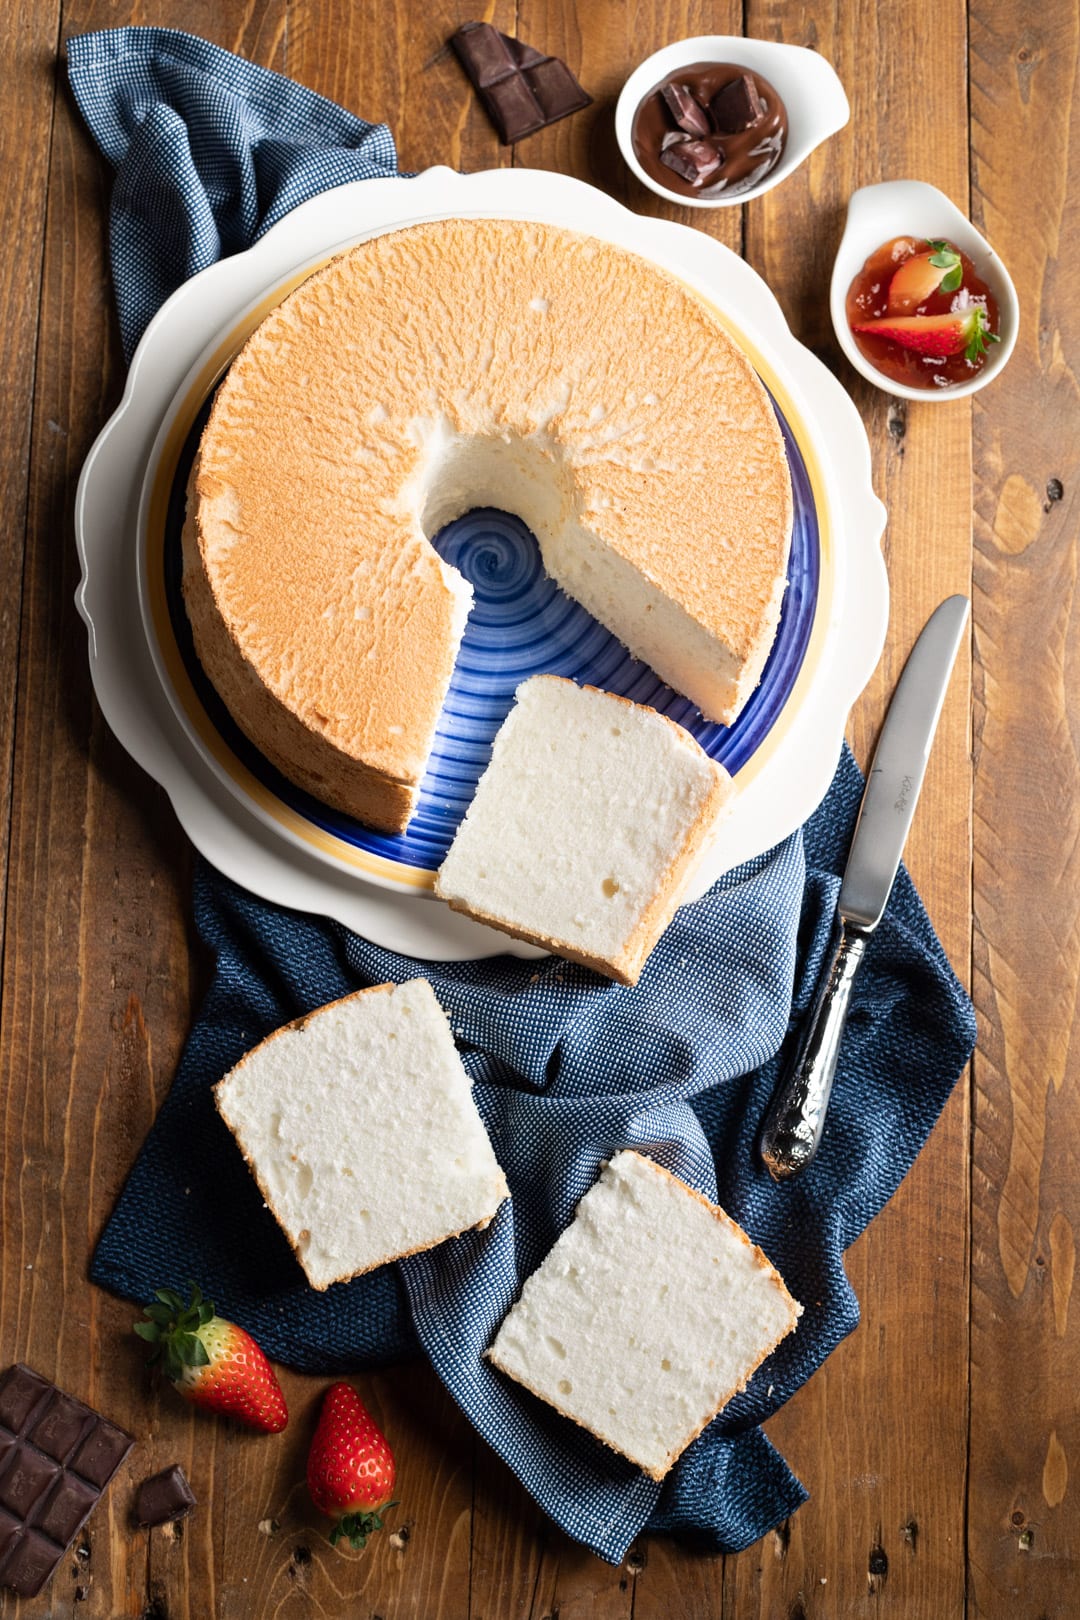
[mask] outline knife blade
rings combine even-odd
[[[773,1179],[790,1179],[811,1163],[820,1142],[854,980],[871,934],[880,921],[892,889],[919,796],[948,685],[971,607],[966,595],[947,598],[931,616],[912,649],[893,696],[878,741],[862,799],[837,902],[838,935],[793,1060],[777,1087],[763,1127],[759,1151]]]

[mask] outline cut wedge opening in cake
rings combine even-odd
[[[741,661],[664,590],[664,549],[657,545],[654,558],[633,564],[598,539],[592,519],[612,498],[597,493],[592,510],[564,446],[543,430],[527,438],[466,436],[455,432],[447,418],[413,425],[425,457],[422,479],[405,493],[407,511],[421,510],[421,531],[432,542],[445,525],[476,508],[493,508],[519,517],[535,537],[546,573],[641,661],[649,665],[663,681],[692,700],[706,717],[723,721],[733,718],[757,683],[771,644],[762,645],[758,657]],[[768,612],[776,623],[785,580],[779,579]],[[608,426],[612,445],[624,436],[626,426],[615,419]],[[598,406],[598,423],[609,421],[609,412]]]
[[[239,728],[284,776],[325,803],[380,829],[400,833],[413,813],[467,617],[470,589],[439,557],[430,540],[450,518],[482,503],[517,513],[536,535],[548,574],[631,650],[714,721],[728,724],[757,682],[777,629],[793,517],[791,486],[780,428],[761,382],[709,306],[670,274],[619,247],[554,227],[507,220],[444,220],[407,228],[366,241],[311,277],[256,329],[219,388],[193,473],[183,539],[185,599],[198,658]]]

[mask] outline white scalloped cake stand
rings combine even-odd
[[[817,807],[832,778],[848,711],[876,664],[884,641],[889,593],[879,543],[886,513],[871,489],[869,449],[859,416],[838,382],[791,334],[771,292],[751,268],[711,237],[685,226],[635,215],[587,184],[543,171],[499,170],[466,176],[438,167],[411,179],[369,180],[340,187],[299,206],[252,248],[211,267],[182,286],[152,320],[133,359],[123,399],[87,457],[76,496],[76,531],[83,574],[76,601],[88,629],[92,681],[104,715],[124,747],[168,793],[181,824],[198,849],[226,875],[270,901],[332,917],[388,948],[427,959],[470,959],[502,952],[535,956],[533,949],[464,919],[435,900],[412,869],[356,855],[332,838],[321,838],[257,792],[223,761],[185,705],[155,632],[145,542],[162,461],[196,395],[203,398],[249,327],[312,266],[364,237],[426,219],[478,216],[539,220],[610,240],[660,264],[700,291],[731,328],[783,408],[810,470],[822,533],[822,569],[817,611],[803,668],[773,730],[737,777],[734,807],[686,893],[694,899],[721,873],[787,837]]]

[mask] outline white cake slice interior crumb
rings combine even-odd
[[[491,760],[437,877],[436,893],[458,908],[622,977],[629,981],[671,914],[691,865],[688,858],[703,843],[730,794],[730,781],[687,732],[652,709],[556,677],[537,676],[519,686],[516,703],[497,735]]]
[[[657,1478],[662,1477],[689,1443],[744,1384],[761,1361],[794,1326],[800,1310],[769,1261],[724,1212],[639,1153],[623,1150],[612,1159],[579,1205],[574,1219],[524,1286],[521,1296],[505,1319],[488,1355],[497,1366]]]
[[[214,1088],[216,1101],[312,1285],[319,1289],[489,1221],[509,1191],[476,1106],[445,1015],[427,981],[418,979],[399,986],[385,985],[344,998],[271,1035],[251,1052]]]

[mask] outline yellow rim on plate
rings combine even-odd
[[[262,320],[300,285],[338,255],[338,250],[280,283],[257,304],[225,336],[192,381],[170,427],[152,478],[145,541],[146,578],[151,616],[164,668],[191,727],[220,769],[261,812],[302,843],[359,872],[415,890],[432,890],[436,873],[363,850],[313,824],[281,800],[239,760],[211,722],[193,686],[174,635],[165,588],[164,555],[167,513],[180,458],[198,413],[232,359]],[[803,459],[814,500],[819,540],[819,573],[813,625],[799,673],[780,715],[759,747],[735,775],[736,790],[752,781],[775,753],[795,719],[823,656],[832,615],[835,563],[832,529],[820,461],[787,388],[754,344],[724,312],[695,287],[691,288],[748,357],[785,417]]]

